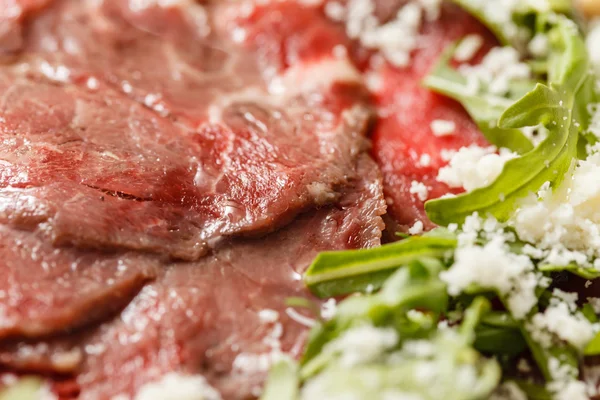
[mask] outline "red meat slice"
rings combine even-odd
[[[275,67],[254,53],[257,43],[234,44],[212,21],[214,16],[228,17],[235,26],[241,24],[225,5],[203,8],[206,26],[212,29],[208,36],[188,36],[198,26],[189,22],[197,8],[164,8],[155,6],[143,11],[132,11],[121,1],[84,2],[77,0],[57,0],[27,23],[26,43],[14,63],[0,70],[1,114],[0,137],[2,205],[0,221],[21,229],[34,230],[48,237],[56,245],[71,245],[81,248],[148,251],[195,261],[223,236],[266,233],[276,229],[306,209],[336,202],[345,185],[356,175],[356,159],[366,147],[365,134],[369,117],[364,90],[349,60],[336,60],[331,53],[311,54],[307,63],[298,57],[294,67],[266,79],[262,76]],[[161,108],[146,101],[148,96],[164,99]],[[333,38],[340,32],[332,26]],[[318,15],[316,8],[306,15]],[[329,34],[324,27],[319,35]],[[300,77],[304,85],[295,84]]]
[[[118,318],[88,332],[49,342],[45,346],[22,343],[5,345],[0,351],[0,364],[22,369],[36,369],[44,371],[65,372],[67,368],[58,371],[52,360],[81,356],[80,363],[61,364],[78,374],[77,380],[81,388],[81,398],[103,400],[119,394],[133,394],[140,386],[172,370],[204,374],[226,399],[246,399],[261,387],[266,374],[266,365],[258,361],[280,345],[282,350],[296,355],[300,353],[308,328],[286,315],[285,299],[294,296],[308,296],[300,275],[318,252],[327,249],[346,249],[375,246],[379,243],[382,226],[381,216],[385,211],[380,179],[374,164],[368,157],[362,156],[359,167],[362,179],[353,183],[336,208],[325,208],[302,216],[285,229],[260,239],[238,239],[198,262],[173,264],[169,266],[164,277],[144,288]],[[261,321],[259,312],[265,309],[272,309],[280,313],[277,321]]]
[[[156,276],[159,262],[137,255],[110,256],[91,252],[79,252],[68,249],[56,250],[28,232],[18,231],[0,225],[0,274],[3,278],[0,282],[0,340],[9,337],[37,337],[59,332],[66,332],[89,323],[100,320],[119,310],[133,298],[145,283]]]
[[[436,179],[438,170],[447,163],[441,157],[442,150],[454,150],[473,144],[484,146],[488,143],[472,120],[460,105],[454,101],[423,88],[421,83],[446,46],[470,33],[478,34],[484,37],[486,48],[496,45],[495,39],[479,22],[458,7],[446,3],[440,18],[433,22],[426,22],[422,32],[423,37],[418,50],[414,52],[410,67],[396,68],[387,63],[373,73],[381,83],[380,88],[374,93],[379,113],[379,118],[373,136],[373,155],[380,167],[384,178],[384,189],[391,217],[397,222],[399,230],[405,231],[417,221],[422,221],[427,229],[434,227],[424,212],[423,202],[416,195],[409,193],[412,181],[421,182],[429,188],[429,199],[437,198],[449,192],[457,193]],[[431,131],[430,124],[435,118],[456,122],[456,134],[437,138]],[[423,155],[430,156],[430,165],[421,165],[419,161]]]

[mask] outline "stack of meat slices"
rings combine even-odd
[[[450,190],[434,179],[443,162],[439,151],[485,141],[459,105],[423,89],[419,84],[445,45],[469,32],[487,34],[482,27],[458,8],[446,5],[439,20],[425,24],[424,43],[413,55],[413,64],[407,68],[367,62],[372,54],[347,37],[344,24],[326,18],[321,1],[65,0],[0,0],[0,276],[0,368],[9,373],[33,373],[51,377],[60,399],[131,399],[140,388],[170,372],[204,376],[225,400],[253,398],[259,393],[271,360],[282,352],[300,355],[308,328],[304,317],[285,308],[285,298],[308,295],[300,276],[319,251],[379,246],[387,197],[393,229],[406,229],[419,219],[429,229],[422,201],[409,191],[412,180],[425,183],[434,198]],[[456,136],[436,138],[428,127],[435,118],[452,119],[458,127]],[[381,18],[394,13],[403,1],[374,1]],[[376,115],[373,154],[383,171],[384,189],[377,165],[370,159],[367,135]],[[364,87],[364,72],[377,77],[382,84],[372,94]],[[432,160],[425,167],[417,164],[423,154]]]
[[[385,207],[378,170],[368,155],[366,135],[371,116],[360,75],[348,59],[333,57],[333,47],[346,44],[344,31],[327,20],[317,9],[281,2],[254,8],[220,2],[201,5],[186,1],[172,2],[107,0],[2,1],[0,5],[0,276],[0,363],[6,372],[71,377],[71,384],[56,385],[62,398],[101,399],[134,395],[139,388],[171,371],[202,375],[227,399],[251,398],[264,381],[269,356],[280,351],[299,354],[308,327],[287,316],[284,301],[291,296],[307,296],[300,275],[320,250],[370,247],[379,244]]]

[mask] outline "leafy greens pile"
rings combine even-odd
[[[561,185],[580,157],[586,157],[586,146],[598,140],[588,133],[591,118],[588,105],[599,101],[595,81],[582,33],[572,19],[571,2],[559,0],[538,2],[548,7],[533,7],[527,0],[513,10],[512,21],[517,29],[509,32],[488,14],[487,0],[453,0],[487,25],[503,45],[516,48],[535,73],[533,78],[511,81],[506,94],[496,95],[484,87],[475,93],[466,89],[467,79],[451,63],[456,45],[448,50],[424,82],[427,87],[461,102],[491,144],[514,151],[519,155],[506,163],[501,174],[491,185],[457,196],[426,202],[427,215],[441,227],[421,236],[413,236],[379,248],[320,254],[305,275],[305,283],[317,295],[323,298],[354,294],[341,301],[333,318],[320,321],[312,331],[301,363],[283,359],[274,366],[262,400],[333,399],[446,399],[450,400],[503,399],[587,399],[587,388],[581,377],[586,357],[600,354],[600,326],[592,303],[582,303],[568,293],[555,289],[556,278],[572,272],[589,280],[600,276],[594,267],[575,265],[542,265],[523,254],[525,244],[505,222],[512,217],[523,199],[545,187],[548,191]],[[489,283],[468,282],[462,290],[452,290],[444,278],[459,261],[461,245],[484,250],[499,237],[501,249],[507,249],[507,258],[522,268],[509,277],[510,287]],[[541,35],[549,44],[545,54],[534,56],[527,52],[526,41]],[[548,136],[536,145],[523,134],[525,127],[543,127]],[[514,303],[525,299],[513,295],[528,288],[533,295],[530,306],[516,313]],[[554,320],[559,324],[578,324],[582,330],[561,334],[558,327],[547,325]],[[567,321],[555,320],[560,315],[569,315]]]

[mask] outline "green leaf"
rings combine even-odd
[[[529,381],[521,380],[516,380],[512,382],[514,382],[523,392],[528,400],[553,400],[554,396],[550,393],[548,391],[544,386],[538,385]]]
[[[585,279],[591,280],[595,279],[600,278],[600,271],[592,267],[580,267],[575,264],[571,264],[564,266],[560,266],[548,264],[538,265],[538,269],[543,272],[560,272],[567,271],[581,277]]]
[[[379,289],[386,280],[399,268],[413,261],[426,257],[440,257],[456,247],[456,240],[452,238],[425,236],[420,237],[413,237],[394,243],[385,245],[378,248],[350,251],[326,252],[319,254],[305,274],[304,279],[307,286],[319,297],[332,297],[359,291],[365,291],[369,287],[373,289]]]
[[[42,380],[34,377],[26,377],[20,379],[17,383],[6,388],[0,390],[0,400],[38,400],[40,397],[40,392],[42,388]]]
[[[298,365],[292,360],[288,358],[283,358],[272,366],[270,370],[268,379],[265,386],[263,393],[259,400],[294,400],[298,399],[299,389]]]
[[[503,112],[512,104],[512,100],[489,94],[470,94],[466,87],[467,83],[463,75],[450,66],[450,62],[456,48],[456,44],[448,48],[440,58],[436,65],[424,81],[425,87],[456,100],[462,104],[489,142],[500,148],[507,148],[518,153],[523,153],[532,149],[532,144],[519,129],[502,129],[497,126],[498,121]],[[523,83],[519,81],[519,88],[513,92],[523,95],[519,89]]]
[[[600,333],[599,333],[589,342],[584,351],[584,355],[589,356],[593,356],[600,355]]]
[[[475,330],[481,321],[485,314],[491,310],[491,304],[485,297],[477,297],[467,309],[459,330],[461,335],[465,338],[466,343],[472,344],[475,339]]]
[[[526,41],[533,36],[535,24],[529,24],[528,16],[533,16],[539,18],[545,19],[547,13],[541,13],[534,8],[530,2],[520,2],[515,5],[512,15],[512,27],[517,29],[507,29],[510,24],[502,19],[497,18],[498,8],[503,6],[486,6],[490,2],[479,0],[452,0],[484,24],[503,44],[512,46],[522,51],[526,49]],[[573,3],[569,0],[547,0],[551,11],[558,13],[573,13]]]
[[[466,217],[478,211],[480,215],[491,214],[501,221],[505,221],[512,215],[520,200],[536,190],[547,181],[556,186],[563,180],[577,154],[579,128],[572,117],[579,106],[575,104],[581,97],[578,92],[589,82],[588,75],[589,63],[582,38],[573,28],[571,20],[557,16],[556,27],[551,31],[552,45],[549,67],[549,80],[548,85],[539,84],[530,92],[506,110],[500,118],[499,124],[502,129],[511,129],[542,124],[549,130],[548,136],[539,146],[527,153],[506,163],[500,176],[490,185],[456,197],[433,200],[425,204],[426,211],[432,221],[441,225],[447,225],[451,223],[462,223]]]
[[[335,339],[344,331],[357,324],[369,323],[378,326],[391,324],[395,326],[406,321],[405,315],[407,311],[413,309],[428,310],[438,314],[447,310],[448,298],[445,285],[437,276],[444,266],[437,260],[426,260],[422,263],[414,261],[406,268],[400,269],[389,278],[380,292],[368,295],[350,297],[338,304],[336,315],[332,320],[317,324],[313,329],[310,334],[302,362],[301,376],[303,379],[316,373],[328,363],[331,356],[320,352],[326,344]],[[425,326],[418,334],[431,330],[431,326]]]

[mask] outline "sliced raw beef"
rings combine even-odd
[[[156,276],[159,264],[157,260],[133,254],[119,256],[77,251],[70,249],[55,249],[35,236],[28,232],[13,230],[0,225],[0,300],[0,340],[9,337],[36,337],[58,332],[67,332],[73,329],[101,319],[118,311],[127,304],[148,281]]]
[[[424,184],[428,189],[430,199],[436,198],[453,191],[446,185],[436,180],[438,170],[448,162],[442,158],[442,150],[455,150],[471,144],[486,145],[486,140],[462,107],[454,101],[423,88],[422,81],[445,48],[453,42],[471,33],[479,34],[486,40],[486,46],[494,46],[495,40],[478,21],[456,6],[444,4],[441,15],[437,20],[425,23],[418,49],[413,53],[410,67],[397,68],[386,62],[381,67],[368,72],[380,83],[374,93],[379,113],[379,117],[373,136],[373,155],[382,170],[384,181],[384,189],[391,217],[398,223],[398,229],[405,231],[417,221],[422,221],[427,229],[434,227],[425,214],[422,201],[417,194],[410,194],[411,183],[415,181]],[[431,130],[431,122],[437,119],[452,121],[456,124],[455,135],[436,137]]]
[[[265,234],[282,226],[303,210],[336,202],[344,188],[356,175],[356,159],[366,148],[365,134],[370,115],[359,76],[348,59],[333,57],[331,50],[297,55],[293,67],[277,73],[280,65],[262,56],[260,34],[255,32],[243,43],[235,43],[227,26],[243,26],[244,20],[225,4],[202,8],[189,2],[166,8],[146,1],[143,9],[129,8],[136,2],[57,0],[24,20],[24,44],[0,70],[0,170],[0,222],[46,236],[54,245],[119,251],[136,250],[164,254],[177,259],[196,260],[224,236]],[[310,42],[320,37],[337,44],[339,28],[325,25],[316,33],[308,32]],[[260,31],[270,32],[269,21],[256,24]],[[314,7],[305,12],[322,18]],[[300,30],[294,34],[300,42],[305,34]],[[217,15],[223,26],[210,23]],[[301,6],[287,9],[289,17]],[[163,99],[162,103],[149,102],[148,98]]]
[[[68,365],[78,376],[82,399],[103,400],[119,394],[131,394],[142,385],[172,370],[204,374],[226,399],[250,399],[262,385],[270,359],[280,350],[299,355],[308,329],[286,314],[285,300],[291,296],[308,296],[300,275],[318,252],[327,249],[346,249],[375,246],[379,243],[382,226],[381,216],[385,211],[380,180],[373,161],[363,156],[358,167],[363,179],[355,182],[336,206],[302,215],[294,223],[282,230],[260,239],[238,239],[216,250],[214,254],[194,263],[170,264],[165,275],[143,289],[118,318],[79,336],[60,339],[46,347],[23,344],[5,346],[0,352],[0,363],[14,367],[57,371],[52,358],[82,361]]]

